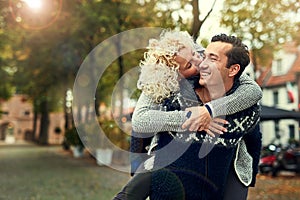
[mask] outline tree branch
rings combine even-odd
[[[202,21],[201,19],[202,23],[204,23],[211,13],[212,12],[216,2],[216,0],[214,0],[214,1],[211,8],[207,14],[204,18]]]
[[[191,4],[193,8],[193,22],[191,32],[191,34],[195,40],[199,37],[200,30],[203,24],[207,19],[213,10],[214,7],[216,3],[216,0],[214,0],[214,1],[211,8],[204,18],[205,19],[200,20],[199,17],[200,13],[199,8],[199,0],[192,0]]]

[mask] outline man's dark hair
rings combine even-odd
[[[240,39],[234,36],[229,36],[225,34],[219,34],[212,37],[211,42],[216,42],[218,41],[232,44],[234,46],[227,52],[226,53],[226,57],[227,55],[228,59],[226,67],[228,68],[232,65],[235,64],[239,64],[240,66],[240,70],[236,76],[238,79],[250,62],[250,59],[248,47],[244,44],[242,42]]]

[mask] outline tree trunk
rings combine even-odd
[[[46,145],[48,144],[48,139],[49,121],[49,117],[48,102],[45,98],[41,103],[41,117],[40,128],[39,141],[38,139],[39,144]]]
[[[193,18],[193,22],[191,32],[192,37],[196,40],[198,38],[201,26],[202,26],[202,23],[199,18],[200,14],[199,8],[199,4],[198,0],[192,0],[191,5],[192,3],[193,11],[192,10]]]
[[[32,133],[33,131],[32,135],[33,133],[33,138],[36,142],[37,138],[36,137],[37,127],[38,113],[37,109],[38,111],[37,106],[36,99],[33,100],[34,104],[33,106],[34,106],[33,110],[34,108],[33,119],[33,129]]]
[[[124,72],[124,63],[122,55],[121,56],[122,48],[121,42],[122,40],[120,33],[117,37],[118,38],[115,44],[117,52],[118,57],[119,73],[120,89],[119,93],[120,97],[120,106],[119,121],[119,125],[122,126],[121,120],[123,115],[123,101],[124,97],[123,90],[123,81],[122,77]],[[120,14],[120,3],[118,3],[117,15],[118,23],[119,27],[118,25],[117,31],[119,34],[122,30],[121,27],[123,26],[124,22]]]
[[[124,66],[123,57],[121,55],[121,39],[120,37],[116,44],[116,49],[118,53],[119,57],[118,56],[119,73],[119,80],[120,82],[119,87],[119,92],[120,108],[119,107],[120,111],[118,121],[119,121],[119,125],[122,126],[122,122],[121,121],[123,114],[123,106],[124,108],[123,102],[124,98],[123,89],[123,85],[124,85],[122,77],[124,72]]]
[[[95,102],[95,108],[96,116],[99,117],[100,117],[99,107],[100,105],[99,99],[96,99]]]
[[[258,69],[257,66],[257,55],[258,51],[254,49],[252,52],[252,60],[254,75],[254,80],[257,80],[256,74]]]

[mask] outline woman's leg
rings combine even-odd
[[[148,197],[150,192],[151,178],[151,172],[146,172],[148,173],[136,173],[131,179],[122,189],[113,199],[114,200],[144,200]]]
[[[225,189],[224,200],[245,200],[247,199],[248,191],[248,187],[247,187],[241,183],[235,172],[233,165],[231,165],[229,172],[227,181],[225,187]]]

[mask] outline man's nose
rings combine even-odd
[[[205,69],[209,67],[208,63],[206,59],[204,59],[199,66],[199,71],[201,69]]]

